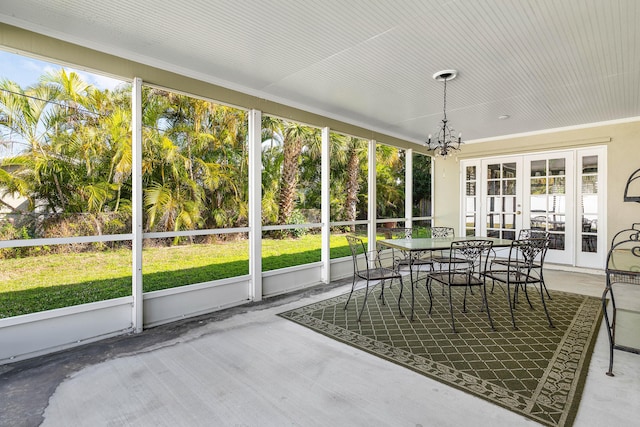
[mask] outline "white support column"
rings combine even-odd
[[[410,228],[414,225],[412,223],[413,215],[413,150],[408,148],[405,152],[405,220],[405,227]]]
[[[249,128],[248,137],[249,189],[249,252],[249,270],[251,283],[249,293],[249,298],[253,301],[262,301],[262,228],[261,203],[262,195],[261,170],[262,166],[261,149],[261,111],[257,110],[250,110],[248,113],[248,124]]]
[[[323,283],[328,284],[331,278],[330,271],[330,239],[331,235],[330,228],[330,129],[327,127],[322,128],[321,151],[321,210],[322,234],[321,253],[322,269],[321,278]]]
[[[134,78],[132,86],[132,232],[133,236],[132,245],[132,294],[133,298],[132,317],[132,326],[135,333],[143,331],[143,289],[142,266],[143,220],[142,168],[142,78]]]
[[[376,231],[377,227],[376,221],[377,217],[376,206],[376,190],[376,144],[376,140],[369,140],[368,151],[368,218],[369,222],[368,231],[368,250],[375,250]]]

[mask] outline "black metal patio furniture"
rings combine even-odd
[[[617,232],[612,239],[606,262],[606,285],[602,297],[602,306],[609,343],[609,367],[606,375],[613,376],[613,365],[614,349],[639,353],[640,348],[632,348],[617,344],[615,334],[618,311],[627,311],[616,306],[613,289],[613,284],[621,284],[640,285],[640,223],[635,223],[629,228]],[[608,298],[611,302],[610,316],[607,305]]]
[[[355,289],[358,279],[365,280],[366,284],[364,299],[357,320],[360,322],[369,294],[372,292],[375,285],[380,284],[381,291],[379,297],[385,305],[384,294],[384,286],[386,281],[390,281],[391,286],[393,279],[399,279],[402,288],[403,284],[403,275],[393,268],[385,267],[383,263],[382,252],[377,250],[372,251],[368,251],[364,241],[358,237],[350,235],[346,236],[351,251],[354,271],[351,291],[343,309],[346,310]],[[398,308],[401,312],[399,299],[398,304]],[[393,260],[388,260],[391,265]]]
[[[486,286],[486,281],[483,273],[487,267],[493,244],[491,240],[473,240],[453,241],[448,252],[450,261],[446,264],[447,268],[429,273],[426,286],[430,299],[429,315],[431,312],[433,295],[431,291],[431,285],[433,281],[437,282],[448,288],[448,296],[452,330],[456,333],[452,293],[452,287],[464,287],[463,312],[466,312],[467,291],[475,287],[482,287],[482,305],[481,310],[486,309],[490,327],[494,329],[487,297]],[[464,262],[459,262],[455,260],[464,260]]]
[[[543,253],[537,253],[538,259],[534,259],[532,263],[529,263],[528,260],[522,260],[521,266],[526,270],[530,269],[529,274],[537,275],[548,298],[550,301],[552,297],[546,286],[544,279],[544,255],[546,255],[546,249]],[[518,236],[518,240],[537,239],[543,239],[548,240],[550,245],[550,232],[544,230],[532,228],[533,229],[520,229]],[[511,266],[515,266],[515,260],[503,259],[494,259],[491,264],[496,264],[506,266],[511,262]],[[521,255],[525,256],[528,254],[524,253]]]
[[[526,299],[531,309],[534,309],[527,291],[528,287],[538,285],[542,304],[550,327],[554,328],[545,299],[544,283],[541,276],[535,270],[534,265],[538,264],[543,265],[546,252],[549,246],[549,240],[542,238],[531,238],[512,241],[506,263],[491,263],[490,268],[484,273],[485,277],[493,283],[497,282],[506,285],[506,293],[508,299],[513,328],[517,329],[514,312],[518,299],[518,295],[520,288],[524,291]]]

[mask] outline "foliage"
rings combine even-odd
[[[0,221],[0,240],[16,240],[131,233],[133,159],[131,85],[124,83],[113,90],[102,90],[86,83],[77,73],[59,69],[43,75],[37,83],[24,87],[6,79],[0,79],[0,145],[11,148],[10,155],[0,160],[0,203],[4,213]],[[248,117],[245,111],[197,98],[145,86],[142,90],[142,150],[143,222],[145,231],[154,232],[243,227],[249,225]],[[130,295],[130,241],[6,248],[1,249],[0,306],[25,308],[6,309],[17,314]],[[316,222],[321,203],[321,146],[319,129],[271,116],[262,116],[262,224],[283,225]],[[152,263],[145,252],[145,291],[245,274],[248,266],[245,259],[234,259],[231,245],[201,265],[189,265],[205,247],[216,247],[217,240],[210,237],[154,239],[155,250],[192,248],[178,262]],[[354,221],[368,217],[368,141],[331,133],[330,196],[331,221]],[[404,151],[380,145],[377,150],[377,210],[380,217],[404,217]],[[296,247],[288,252],[263,253],[263,270],[267,270],[320,260],[319,235],[305,228],[295,228],[279,234],[278,249]],[[101,271],[73,271],[79,278],[68,277],[68,265],[96,265]],[[26,201],[26,207],[14,208],[4,201],[10,196]],[[332,245],[332,255],[347,255],[346,242]],[[16,277],[29,274],[28,288],[21,288]],[[185,243],[200,243],[209,238],[208,245],[181,246]],[[224,245],[247,244],[231,240]],[[266,239],[263,247],[277,242]]]
[[[48,254],[37,258],[31,257],[2,260],[0,267],[0,318],[13,316],[131,295],[131,251],[126,249],[116,249],[111,251],[58,254]],[[195,244],[167,247],[148,247],[144,249],[143,291],[148,292],[248,274],[248,240],[236,240],[222,243]],[[321,237],[316,234],[309,234],[297,239],[285,239],[281,240],[263,239],[263,271],[320,261]],[[349,256],[349,250],[343,235],[332,235],[331,240],[331,258]]]

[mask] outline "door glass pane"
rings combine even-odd
[[[503,189],[502,194],[507,195],[515,195],[516,193],[516,180],[514,179],[509,179],[504,181],[503,182]]]
[[[489,181],[488,184],[488,190],[487,194],[490,195],[499,195],[500,193],[500,181]]]
[[[487,228],[501,228],[501,215],[499,214],[488,214],[487,217]]]
[[[474,197],[467,197],[466,200],[465,205],[466,207],[465,211],[468,213],[474,213],[476,210],[476,198]]]
[[[566,191],[565,186],[566,179],[563,177],[556,177],[554,178],[549,178],[549,193],[552,194],[565,194]]]
[[[500,198],[498,197],[488,197],[487,200],[487,211],[490,212],[494,212],[499,211],[500,207]]]
[[[564,250],[565,246],[565,238],[564,234],[551,233],[550,236],[550,242],[549,249],[562,250]]]
[[[476,167],[474,166],[470,166],[466,167],[466,180],[469,181],[475,181],[476,177]]]
[[[550,215],[548,218],[548,227],[549,231],[564,231],[565,229],[565,216],[563,215]]]
[[[531,176],[534,177],[546,176],[547,175],[546,170],[546,160],[538,160],[536,161],[532,161],[531,164]]]
[[[598,156],[584,156],[582,159],[582,172],[583,174],[592,173],[597,173],[598,171],[598,166],[597,162]]]
[[[466,195],[469,196],[475,196],[476,194],[476,183],[474,182],[467,182],[466,185]]]
[[[513,179],[516,178],[516,163],[505,163],[503,166],[503,173],[502,178],[509,178]]]
[[[492,165],[488,165],[488,179],[498,179],[501,177],[500,168],[500,164],[490,164]]]
[[[541,212],[546,213],[547,209],[547,195],[535,195],[530,198],[531,207],[530,205],[530,210],[533,216],[537,212]]]
[[[546,222],[547,220],[546,215],[535,215],[534,217],[532,213],[532,216],[530,220],[530,224],[532,229],[546,230]]]
[[[475,215],[466,214],[466,228],[469,229],[474,229],[476,225],[475,222]]]
[[[515,229],[515,222],[516,216],[513,214],[505,214],[503,217],[503,228],[508,229]]]
[[[531,181],[530,193],[533,195],[542,194],[546,194],[546,178],[532,178]]]
[[[503,210],[506,212],[514,212],[516,211],[515,207],[516,203],[516,197],[504,197],[503,200]]]
[[[586,176],[582,176],[582,193],[585,194],[585,193],[590,194],[596,194],[598,191],[597,180],[597,176],[595,175],[590,175]]]
[[[554,214],[562,214],[566,213],[566,196],[561,196],[553,195],[549,197],[549,205],[548,212]]]
[[[564,157],[559,159],[550,159],[549,162],[549,175],[565,175],[565,161]]]
[[[582,252],[588,252],[593,253],[597,252],[597,236],[595,235],[583,235],[582,238]]]
[[[502,238],[507,239],[513,240],[517,238],[516,237],[515,231],[503,231],[503,233]]]

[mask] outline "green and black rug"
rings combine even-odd
[[[417,287],[415,319],[409,321],[411,293],[405,292],[402,305],[405,316],[399,315],[397,303],[398,284],[385,289],[385,305],[379,298],[379,287],[369,297],[360,324],[356,318],[364,297],[363,290],[356,291],[345,311],[344,307],[348,294],[332,298],[280,314],[284,317],[330,337],[487,400],[545,425],[554,426],[570,426],[575,418],[602,315],[599,298],[554,291],[548,305],[555,328],[550,328],[541,305],[539,294],[531,288],[530,295],[534,310],[530,308],[522,293],[516,309],[517,330],[512,329],[506,295],[498,288],[488,297],[496,331],[490,330],[486,312],[480,312],[480,297],[477,291],[468,299],[467,312],[463,314],[461,294],[454,293],[454,311],[457,333],[452,333],[447,297],[434,287],[434,305],[431,315],[427,315],[428,299],[424,286]]]

